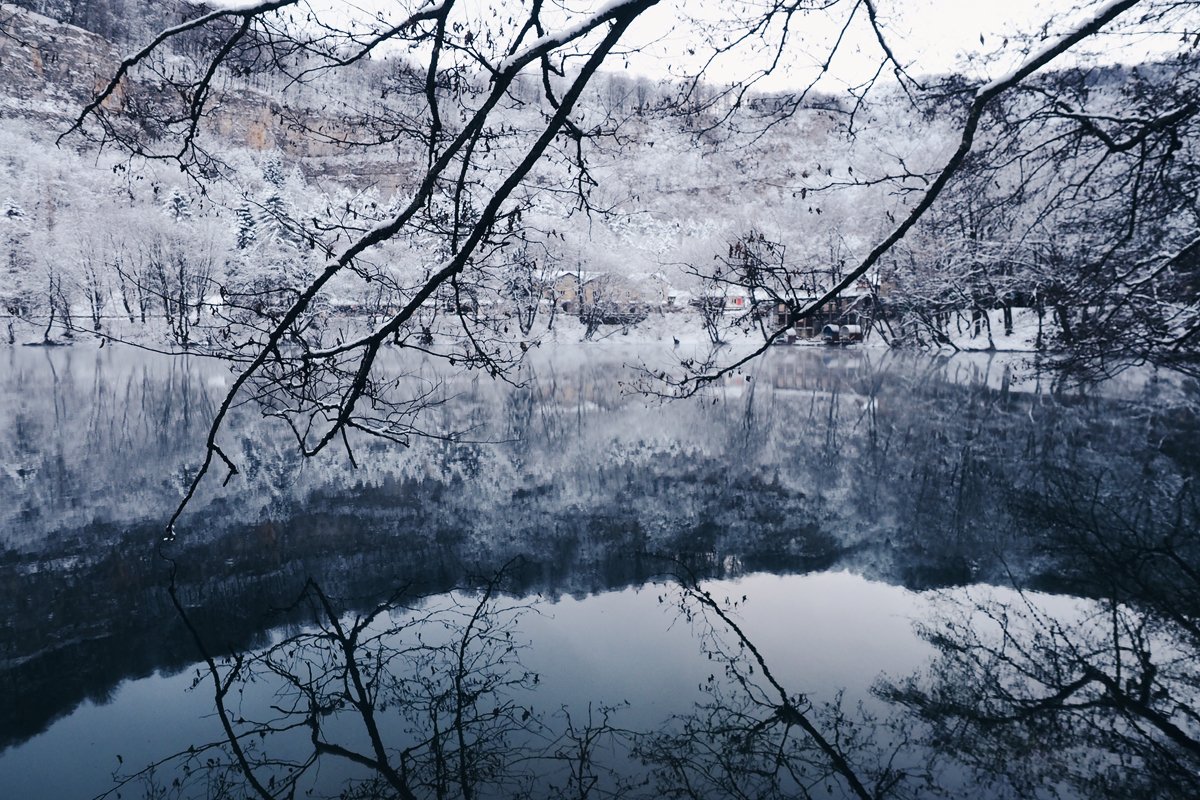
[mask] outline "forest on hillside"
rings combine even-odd
[[[729,337],[718,326],[770,337],[775,323],[795,324],[805,303],[823,298],[834,321],[860,322],[886,344],[952,347],[965,329],[987,348],[1023,324],[1024,344],[1072,366],[1105,372],[1145,360],[1186,366],[1194,352],[1200,242],[1197,238],[1196,48],[1148,63],[1080,65],[1041,73],[988,104],[975,146],[922,218],[850,287],[855,301],[840,306],[826,297],[910,209],[952,152],[976,87],[959,75],[913,77],[856,94],[769,92],[703,80],[655,79],[602,68],[581,93],[572,130],[532,170],[488,231],[493,241],[469,258],[469,279],[439,289],[408,327],[420,339],[449,337],[471,354],[462,326],[528,347],[550,328],[560,307],[583,319],[585,337],[606,323],[635,324],[652,312],[692,307],[669,326],[697,330],[706,322],[714,345]],[[79,50],[59,45],[54,24],[21,8],[85,29],[113,71],[119,57],[158,28],[207,11],[187,4],[28,2],[5,6],[4,67],[25,96],[7,98],[3,122],[2,302],[7,341],[59,340],[81,333],[187,348],[217,348],[273,324],[333,255],[404,208],[424,172],[430,148],[420,129],[432,92],[442,111],[437,138],[460,131],[489,90],[483,77],[460,65],[427,86],[421,65],[402,53],[356,59],[334,71],[325,52],[284,47],[286,28],[252,29],[212,72],[214,103],[179,154],[171,133],[186,121],[165,100],[173,85],[186,86],[223,30],[199,28],[164,41],[95,132],[60,139],[96,87],[70,65]],[[419,221],[381,243],[332,280],[294,324],[349,335],[327,320],[339,311],[381,318],[404,305],[455,250],[483,209],[462,189],[430,195]],[[495,161],[476,180],[481,188],[513,157],[521,133],[541,124],[539,77],[519,73],[504,92],[477,147]],[[66,64],[31,77],[19,73],[34,50]]]

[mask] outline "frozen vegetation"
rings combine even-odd
[[[601,71],[578,100],[578,124],[588,131],[585,167],[566,149],[536,164],[498,226],[508,238],[473,257],[461,283],[441,288],[395,338],[429,338],[469,356],[464,324],[510,352],[539,343],[624,336],[724,341],[790,328],[783,341],[821,340],[825,323],[859,325],[867,342],[895,346],[1054,352],[1073,366],[1112,371],[1132,361],[1178,361],[1189,353],[1195,266],[1194,203],[1133,182],[1151,168],[1166,188],[1189,175],[1194,158],[1185,64],[1163,60],[1143,67],[1112,66],[1047,74],[990,111],[992,127],[978,148],[999,162],[958,174],[916,228],[846,290],[807,317],[796,316],[861,264],[956,148],[964,91],[956,77],[920,80],[942,88],[918,104],[905,87],[879,87],[867,98],[751,92]],[[186,38],[157,53],[147,70],[107,101],[105,149],[77,136],[59,140],[93,90],[91,75],[110,73],[135,36],[125,31],[119,43],[6,5],[2,68],[11,88],[1,126],[4,337],[10,342],[64,342],[79,334],[220,353],[277,318],[333,255],[401,212],[421,179],[429,153],[420,136],[395,133],[426,113],[419,66],[397,55],[327,71],[321,58],[289,62],[286,74],[305,73],[305,81],[227,64],[217,71],[219,97],[184,157],[200,171],[180,172],[175,161],[133,157],[115,143],[142,130],[148,156],[170,156],[173,121],[159,105],[174,82],[187,81],[203,43]],[[318,342],[359,335],[398,310],[453,254],[453,229],[481,211],[467,206],[428,207],[428,219],[377,246],[325,284],[299,321]],[[1107,150],[1058,150],[1063,131],[1038,98],[1053,89],[1061,106],[1086,103],[1097,120],[1135,103],[1166,110],[1159,129],[1095,132]],[[521,73],[494,112],[488,148],[511,160],[507,135],[538,125],[537,79]],[[460,88],[442,100],[447,135],[467,123],[473,107]],[[68,17],[115,36],[120,10],[104,9]],[[1144,194],[1133,217],[1125,206],[1133,190]]]
[[[1019,23],[1008,4],[832,2],[444,0],[360,4],[311,0],[23,0],[0,4],[0,791],[29,796],[387,800],[838,798],[1192,798],[1200,796],[1200,402],[1200,2],[1155,0],[1037,3]]]

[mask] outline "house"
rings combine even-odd
[[[748,311],[753,307],[752,294],[741,286],[727,286],[719,290],[724,296],[724,313],[736,315]]]
[[[699,296],[690,300],[692,305],[714,313],[718,311],[726,315],[740,315],[751,309],[753,305],[750,293],[743,287],[731,284],[722,284],[706,288]]]
[[[650,307],[662,310],[676,310],[686,307],[690,294],[682,291],[673,286],[667,276],[661,272],[637,272],[631,273],[627,276],[630,291],[638,295],[638,299]]]
[[[589,306],[594,304],[596,297],[601,291],[600,281],[605,277],[605,273],[581,270],[558,271],[552,276],[547,291],[550,300],[563,311],[569,313],[578,313],[581,306]]]
[[[604,316],[624,319],[643,318],[651,311],[662,310],[679,302],[680,294],[661,272],[621,274],[576,270],[556,272],[550,283],[548,293],[557,306],[566,313],[581,314],[599,313]]]
[[[873,316],[877,293],[867,280],[860,280],[812,313],[801,316],[792,315],[787,303],[776,303],[770,312],[774,315],[772,322],[776,327],[790,326],[794,332],[788,339],[813,339],[819,335],[825,338],[826,329],[832,326],[836,330],[840,341],[841,334],[840,327],[846,325],[859,328],[858,341],[862,338],[862,328]],[[796,307],[802,309],[814,303],[821,295],[813,294],[793,298]]]

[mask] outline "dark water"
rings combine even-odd
[[[286,796],[288,776],[298,774],[297,792],[368,797],[659,796],[695,797],[856,796],[1195,796],[1200,789],[1199,553],[1194,478],[1200,467],[1197,386],[1176,376],[1136,375],[1086,390],[1023,379],[1019,363],[984,357],[942,359],[856,351],[783,350],[700,399],[661,405],[621,392],[622,365],[640,354],[592,347],[534,360],[520,389],[457,375],[425,422],[432,432],[466,431],[454,441],[417,439],[409,449],[356,440],[356,470],[342,452],[302,461],[281,432],[244,407],[235,414],[223,447],[244,471],[223,490],[213,481],[182,521],[177,541],[160,550],[161,527],[183,488],[228,375],[214,364],[79,347],[68,350],[9,349],[0,353],[0,755],[0,797],[96,797],[124,777],[123,796]],[[226,715],[241,747],[231,747],[214,708],[213,671],[224,682]],[[259,785],[237,767],[240,749]],[[350,663],[368,688],[356,696]]]

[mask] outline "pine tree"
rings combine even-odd
[[[186,194],[176,187],[171,192],[164,204],[164,210],[174,221],[179,222],[192,216],[191,206],[191,202]]]
[[[261,221],[265,227],[275,229],[277,237],[283,237],[286,232],[286,227],[285,223],[289,216],[287,203],[279,192],[273,192],[263,200],[262,205],[263,212]]]
[[[277,154],[273,154],[267,159],[262,168],[262,172],[264,181],[277,189],[281,189],[286,181],[285,171],[281,160]]]
[[[237,226],[236,245],[239,250],[245,250],[252,246],[257,239],[256,220],[248,204],[242,204],[235,211]]]

